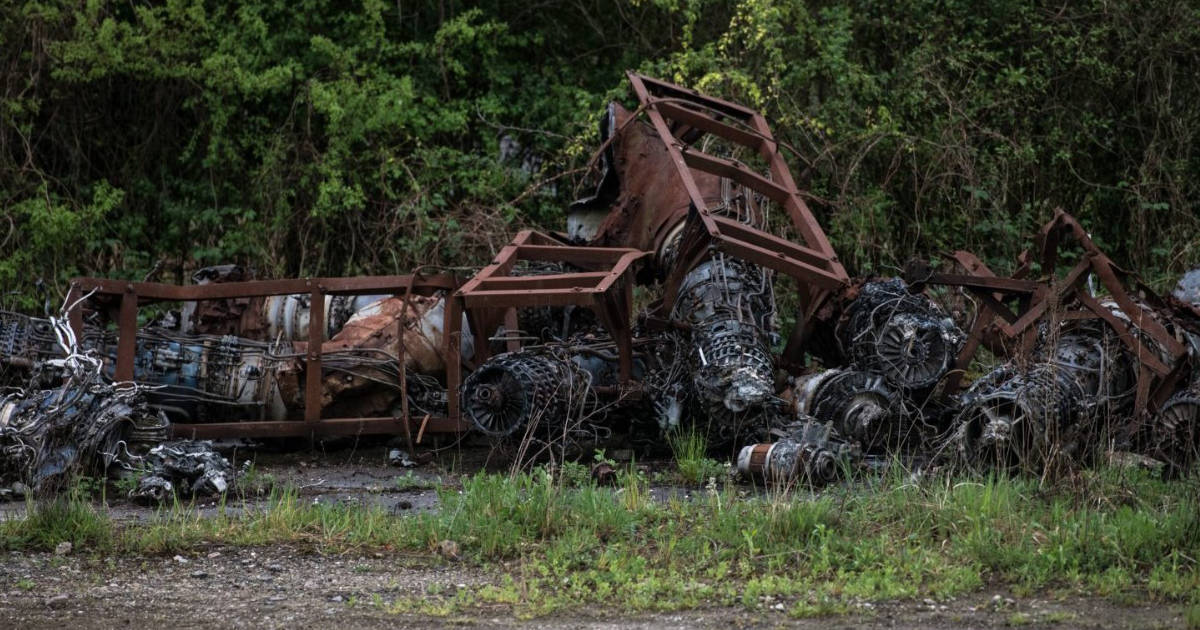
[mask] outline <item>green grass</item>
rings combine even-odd
[[[398,518],[374,508],[315,504],[288,490],[274,490],[265,506],[204,518],[183,504],[162,510],[150,523],[122,527],[80,498],[30,506],[27,517],[0,522],[0,549],[50,549],[63,540],[73,541],[78,552],[166,554],[186,552],[213,544],[237,545],[294,544],[319,552],[388,551],[422,554],[437,562],[440,541],[455,540],[466,563],[498,568],[492,585],[372,603],[394,610],[450,615],[485,606],[507,606],[519,615],[538,615],[586,605],[617,606],[625,610],[676,610],[708,605],[740,605],[751,609],[782,604],[796,617],[844,613],[863,601],[909,598],[943,599],[995,584],[1023,592],[1053,591],[1187,603],[1200,602],[1200,520],[1195,479],[1166,482],[1137,471],[1100,470],[1082,473],[1068,485],[1046,488],[1035,480],[1000,478],[935,478],[913,484],[901,472],[857,485],[829,489],[821,496],[727,486],[692,499],[653,500],[644,476],[627,471],[615,487],[568,487],[541,469],[528,474],[469,476],[459,489],[439,489],[441,510]]]
[[[432,479],[419,476],[414,471],[408,470],[403,475],[399,475],[394,478],[394,489],[398,491],[405,491],[434,489],[440,486],[439,479]]]
[[[679,475],[684,482],[695,485],[702,485],[707,483],[711,480],[723,480],[729,477],[729,470],[726,465],[708,457],[708,445],[706,437],[693,429],[674,433],[667,437]]]
[[[1186,627],[1190,630],[1196,630],[1200,629],[1200,604],[1193,604],[1185,611],[1185,619]]]

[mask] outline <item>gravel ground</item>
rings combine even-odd
[[[332,628],[435,627],[664,628],[972,628],[1031,627],[1078,628],[1184,628],[1178,607],[1143,605],[1120,607],[1095,599],[1015,599],[1003,593],[980,593],[948,602],[883,602],[850,616],[795,620],[774,609],[714,608],[667,614],[623,615],[618,611],[586,609],[564,617],[519,620],[507,609],[484,610],[443,618],[394,614],[376,603],[421,596],[433,589],[446,594],[487,584],[496,577],[482,570],[402,556],[363,555],[320,556],[284,546],[264,548],[218,548],[177,557],[105,557],[85,554],[11,553],[0,561],[0,626],[16,628],[191,628],[206,627],[255,628]]]
[[[1103,628],[1185,628],[1181,607],[1144,603],[1126,608],[1092,598],[1021,599],[1002,592],[982,592],[947,602],[876,602],[853,615],[799,620],[789,618],[783,609],[712,608],[676,613],[629,615],[614,610],[586,608],[568,615],[521,621],[507,608],[479,610],[445,619],[397,614],[378,604],[477,587],[499,580],[497,574],[433,558],[392,554],[318,556],[309,550],[279,545],[263,548],[211,548],[179,556],[99,556],[80,548],[65,554],[13,552],[0,557],[0,628],[265,628],[374,628],[413,627],[664,628],[998,628],[1002,627]],[[257,454],[255,468],[313,500],[377,504],[398,515],[437,508],[437,495],[429,486],[439,481],[454,481],[454,476],[430,466],[407,470],[387,466],[385,448],[378,447],[331,453]],[[117,500],[106,508],[115,519],[131,524],[153,517],[153,510]],[[0,504],[0,518],[19,516],[26,507],[20,503]],[[662,496],[688,494],[685,488],[654,488]],[[200,513],[216,513],[213,505],[200,509]],[[478,469],[469,461],[465,469]]]

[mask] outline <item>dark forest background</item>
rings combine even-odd
[[[583,168],[597,144],[596,125],[607,99],[630,101],[623,71],[634,69],[760,108],[795,152],[786,156],[851,273],[887,272],[912,256],[969,247],[1002,271],[1056,205],[1076,214],[1115,259],[1161,287],[1200,259],[1200,150],[1200,6],[1190,1],[877,0],[800,2],[761,0],[590,0],[526,2],[252,0],[238,5],[194,0],[0,2],[0,306],[35,308],[39,280],[56,293],[77,273],[139,279],[158,267],[161,280],[181,282],[198,266],[234,261],[253,267],[261,277],[404,272],[420,264],[480,264],[520,226],[559,227],[564,207],[581,191]]]

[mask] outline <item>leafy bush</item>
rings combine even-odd
[[[1148,269],[1158,283],[1196,261],[1200,112],[1200,8],[1179,0],[1060,3],[899,1],[631,0],[615,3],[548,2],[534,9],[500,2],[332,3],[325,0],[256,0],[236,6],[193,0],[127,4],[28,1],[0,15],[0,81],[0,285],[5,306],[34,307],[38,278],[60,292],[75,273],[139,278],[158,266],[165,280],[182,282],[197,265],[242,262],[266,276],[400,272],[422,264],[478,264],[521,225],[559,226],[562,210],[583,184],[579,170],[596,146],[595,125],[606,99],[625,98],[623,70],[635,68],[762,108],[794,154],[789,157],[843,260],[858,273],[886,270],[917,254],[972,247],[1002,271],[1054,205],[1075,212],[1119,262]]]

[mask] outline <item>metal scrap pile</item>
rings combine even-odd
[[[135,496],[157,501],[179,494],[185,496],[223,494],[235,478],[230,463],[212,449],[211,443],[186,441],[172,443],[171,448],[187,450],[196,465],[182,468],[162,454],[169,424],[164,414],[149,405],[146,386],[130,383],[114,383],[104,377],[104,362],[92,353],[81,350],[72,329],[59,317],[42,321],[8,316],[9,330],[17,330],[12,321],[31,323],[41,342],[50,334],[61,352],[55,354],[42,344],[36,354],[47,358],[36,363],[20,363],[36,369],[33,382],[56,381],[57,385],[49,389],[26,388],[0,397],[0,498],[17,498],[32,494],[46,494],[58,491],[78,475],[141,477]]]
[[[631,73],[637,111],[612,104],[602,122],[594,192],[568,208],[565,233],[521,232],[477,273],[259,281],[236,265],[200,270],[191,287],[78,278],[73,295],[96,294],[71,315],[83,349],[98,357],[100,384],[63,383],[58,394],[27,395],[10,405],[20,426],[56,426],[54,419],[82,413],[89,419],[65,421],[78,453],[112,453],[110,424],[146,427],[139,413],[165,413],[175,436],[290,436],[400,434],[413,452],[428,432],[466,433],[525,458],[616,441],[663,444],[663,436],[680,431],[702,432],[715,454],[736,455],[740,471],[776,482],[828,483],[868,462],[902,456],[926,461],[1023,470],[1087,463],[1112,445],[1161,459],[1177,470],[1190,466],[1200,446],[1200,372],[1193,367],[1200,345],[1200,271],[1186,276],[1175,296],[1157,296],[1111,262],[1065,212],[1055,216],[1009,278],[996,276],[968,252],[953,255],[963,273],[942,273],[916,260],[902,278],[850,279],[804,200],[763,117],[754,110]],[[60,384],[62,354],[49,321],[0,313],[0,364],[29,388]],[[233,471],[184,446],[163,444],[147,456],[177,479],[146,478],[141,495],[158,498],[176,489],[220,491]],[[145,302],[179,302],[180,308],[137,330],[137,309]],[[794,313],[778,313],[775,290],[785,276],[795,285]],[[2,465],[41,470],[52,457],[21,455],[17,448]],[[982,346],[1000,363],[963,388]],[[929,296],[941,285],[939,296],[957,301],[953,317]],[[130,398],[113,380],[151,385]],[[781,321],[795,322],[780,350]],[[1082,255],[1059,255],[1071,243]]]

